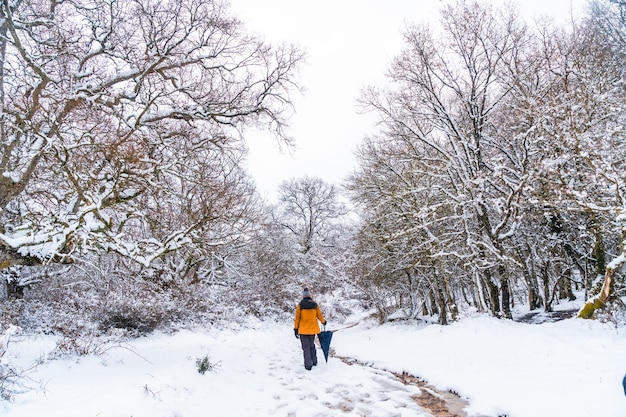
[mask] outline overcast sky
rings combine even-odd
[[[402,30],[409,24],[438,18],[438,8],[449,0],[318,0],[311,2],[300,0],[230,0],[232,12],[243,21],[250,32],[264,36],[267,41],[274,44],[286,42],[297,44],[307,52],[307,59],[299,78],[305,92],[293,96],[297,112],[290,122],[290,134],[295,139],[296,149],[290,153],[281,150],[270,137],[260,132],[248,136],[250,151],[248,167],[262,195],[271,200],[275,198],[277,186],[285,180],[306,175],[317,177],[338,185],[357,166],[353,153],[356,147],[373,128],[373,115],[357,115],[356,100],[363,86],[384,83],[384,74],[392,59],[402,48]],[[518,0],[522,12],[530,14],[551,14],[563,20],[568,17],[572,8],[577,12],[588,0]],[[504,4],[505,0],[493,0],[494,3]]]

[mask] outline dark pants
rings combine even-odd
[[[303,351],[304,359],[304,365],[306,369],[310,369],[317,364],[316,348],[314,343],[315,339],[315,335],[300,335],[300,338]]]

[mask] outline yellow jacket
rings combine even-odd
[[[320,333],[320,328],[318,322],[318,320],[325,325],[326,321],[318,304],[309,297],[306,297],[297,305],[295,314],[294,327],[298,332],[298,334],[305,335],[315,335]]]

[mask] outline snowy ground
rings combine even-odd
[[[626,368],[626,329],[596,322],[571,319],[556,323],[526,324],[484,317],[469,317],[448,326],[417,324],[390,324],[380,327],[369,321],[334,333],[332,344],[336,355],[358,359],[360,364],[348,365],[332,355],[327,364],[323,360],[310,372],[302,366],[300,342],[294,338],[290,323],[252,323],[238,328],[195,331],[184,330],[172,335],[158,334],[136,340],[124,347],[113,347],[100,356],[47,360],[28,373],[30,390],[17,395],[12,403],[0,402],[0,415],[7,417],[43,416],[50,417],[118,417],[295,416],[430,416],[414,399],[421,392],[416,386],[402,384],[390,371],[411,373],[444,390],[451,389],[468,399],[467,416],[549,417],[626,416],[626,399],[621,384]],[[4,359],[25,368],[51,351],[55,344],[53,337],[19,338],[13,340]],[[197,370],[196,360],[207,355],[215,368],[202,376]]]

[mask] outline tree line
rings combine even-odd
[[[361,205],[365,220],[358,239],[365,286],[381,298],[381,314],[385,314],[390,296],[408,307],[410,316],[435,311],[443,324],[461,301],[510,319],[514,295],[523,295],[531,309],[542,307],[549,312],[558,298],[573,297],[573,290],[582,290],[591,298],[598,276],[611,282],[624,263],[625,162],[626,158],[624,61],[626,50],[626,2],[593,1],[585,18],[566,27],[555,26],[551,21],[539,21],[533,27],[519,18],[515,10],[502,10],[472,2],[460,2],[443,8],[439,26],[413,26],[406,29],[404,49],[388,70],[389,87],[367,89],[360,100],[365,109],[376,112],[383,128],[365,140],[358,153],[360,166],[348,182],[353,199]]]
[[[280,186],[278,202],[262,201],[242,164],[246,156],[246,130],[252,127],[270,130],[289,147],[288,120],[293,109],[289,94],[300,88],[297,73],[305,54],[294,45],[271,46],[250,35],[222,1],[171,0],[167,1],[111,0],[60,2],[14,0],[2,2],[0,10],[0,144],[0,273],[6,286],[5,297],[18,307],[3,314],[3,324],[48,306],[93,317],[104,329],[118,327],[147,332],[161,323],[201,314],[226,314],[234,305],[252,314],[288,311],[301,285],[315,283],[320,292],[347,290],[378,311],[381,321],[400,309],[410,317],[435,314],[443,324],[456,315],[462,303],[509,319],[515,301],[550,311],[555,303],[580,289],[603,304],[620,300],[625,239],[625,107],[626,3],[613,0],[593,1],[583,19],[562,27],[543,20],[531,26],[512,11],[463,0],[442,9],[439,24],[406,27],[403,50],[391,63],[385,88],[364,88],[359,104],[379,117],[381,128],[365,139],[357,152],[359,166],[341,187],[310,177],[289,179]],[[29,287],[34,303],[24,312],[21,300]]]

